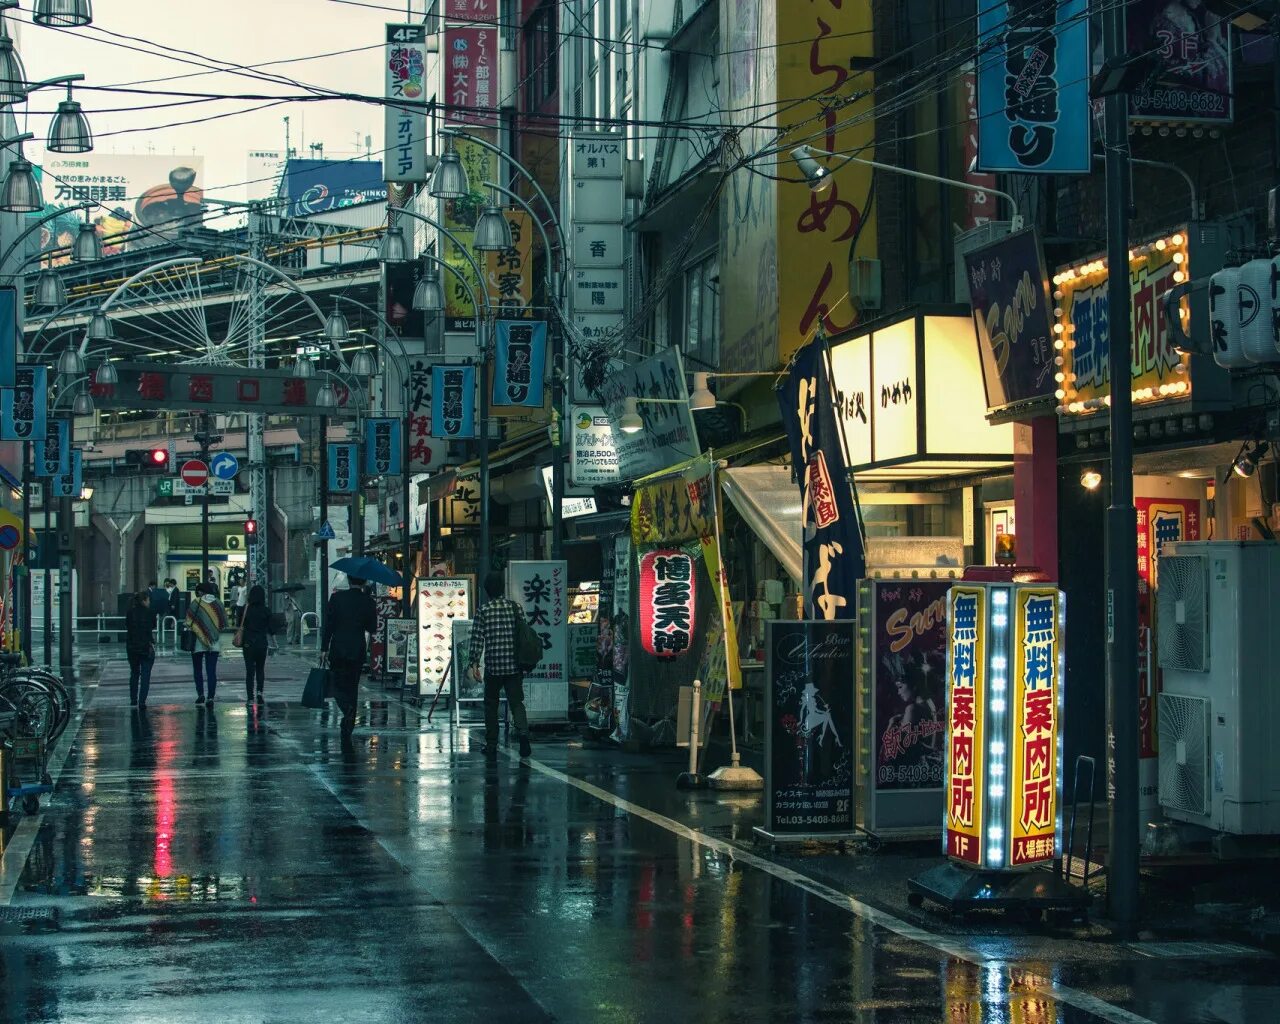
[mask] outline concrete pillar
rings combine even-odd
[[[1034,566],[1055,581],[1058,576],[1057,418],[1053,416],[1045,416],[1014,425],[1014,489],[1017,562],[1019,566]]]

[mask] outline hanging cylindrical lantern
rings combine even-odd
[[[1210,326],[1215,362],[1223,368],[1238,368],[1250,365],[1250,361],[1243,351],[1240,327],[1239,290],[1241,274],[1240,268],[1225,268],[1210,277]]]
[[[647,653],[662,658],[675,658],[687,653],[691,646],[696,622],[696,581],[693,557],[678,549],[657,549],[643,554],[639,561],[639,614],[642,646]]]

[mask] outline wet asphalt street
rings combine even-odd
[[[533,763],[481,757],[478,735],[369,692],[352,745],[343,748],[334,717],[296,705],[296,665],[275,658],[267,708],[246,708],[239,686],[225,685],[215,709],[197,708],[181,675],[158,685],[146,714],[131,713],[110,671],[90,698],[50,807],[15,833],[0,874],[0,1010],[4,1020],[145,1022],[462,1021],[658,1021],[1093,1022],[1260,1022],[1280,1020],[1276,960],[1247,951],[1175,944],[1163,949],[1039,936],[955,934],[812,881],[801,860],[773,861],[738,840],[760,816],[755,796],[678,794],[667,759],[586,750],[563,739],[537,744]]]

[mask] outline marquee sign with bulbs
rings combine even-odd
[[[1060,268],[1052,278],[1053,295],[1056,398],[1059,414],[1083,414],[1105,409],[1110,403],[1108,307],[1108,267],[1105,259],[1099,258]],[[1135,404],[1190,397],[1189,357],[1176,351],[1161,299],[1169,289],[1190,279],[1190,246],[1187,231],[1178,231],[1129,249],[1132,339],[1131,394]],[[1180,311],[1185,324],[1192,315],[1185,301]]]

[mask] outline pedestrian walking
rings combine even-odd
[[[363,590],[364,580],[349,576],[349,588],[335,593],[329,600],[321,645],[328,659],[334,698],[343,713],[341,726],[344,735],[349,736],[354,726],[360,674],[365,661],[366,637],[376,631],[377,614],[373,598]]]
[[[157,581],[152,580],[149,585],[148,590],[150,597],[150,609],[158,624],[166,615],[171,614],[169,607],[169,595],[167,590],[159,586]]]
[[[518,603],[504,596],[503,575],[493,570],[485,577],[484,588],[489,600],[477,612],[471,628],[469,654],[469,670],[473,679],[484,683],[483,699],[485,726],[485,741],[483,752],[487,755],[496,754],[498,747],[498,709],[501,694],[505,692],[519,740],[520,757],[529,757],[531,753],[527,716],[523,698],[523,675],[516,658],[516,622],[524,620],[524,612]],[[482,656],[484,660],[483,676],[479,667]]]
[[[133,595],[126,613],[126,653],[130,668],[129,680],[130,706],[137,708],[145,708],[155,656],[153,637],[156,617],[151,607],[151,595],[149,591],[139,591]]]
[[[271,614],[266,605],[265,589],[260,585],[254,585],[248,592],[239,629],[246,674],[246,703],[264,704],[265,664],[269,646],[269,637],[275,633]]]
[[[242,585],[235,589],[238,591],[234,594],[235,606],[235,613],[237,628],[242,624],[246,608],[248,603],[249,591],[248,587]]]
[[[228,597],[234,624],[237,629],[241,624],[245,605],[242,601],[242,593],[247,599],[247,590],[237,582],[233,582],[230,587]]]
[[[217,666],[219,657],[221,632],[228,624],[225,609],[216,596],[216,587],[210,582],[200,587],[188,609],[185,621],[185,627],[193,633],[195,646],[192,652],[193,671],[198,703],[214,704],[217,684]]]

